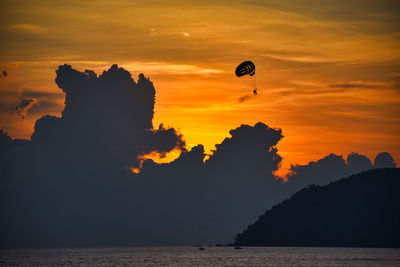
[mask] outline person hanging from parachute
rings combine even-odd
[[[250,81],[252,84],[253,90],[253,94],[256,95],[257,95],[257,86],[255,76],[255,64],[251,61],[245,61],[240,64],[237,67],[235,71],[235,73],[237,77],[241,77],[247,75],[249,75]]]

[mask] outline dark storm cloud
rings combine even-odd
[[[36,99],[22,99],[20,103],[14,108],[16,112],[21,119],[23,119],[25,118],[27,113],[37,101]]]

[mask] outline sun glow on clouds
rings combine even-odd
[[[139,174],[141,171],[142,166],[144,161],[147,160],[151,160],[159,164],[172,162],[173,161],[179,157],[181,153],[181,150],[175,148],[171,151],[167,153],[163,154],[162,153],[154,152],[154,151],[148,154],[143,155],[137,158],[140,162],[138,168],[133,167],[129,168],[133,173]]]
[[[147,62],[134,61],[130,62],[124,62],[118,65],[133,73],[131,74],[143,73],[151,79],[151,75],[212,75],[225,73],[226,71],[220,69],[210,68],[206,68],[195,65],[185,64],[176,64],[165,62]],[[78,69],[90,69],[95,71],[99,75],[106,69],[116,62],[89,60],[68,60],[68,64],[72,65]],[[50,66],[57,66],[65,63],[66,59],[50,58],[51,59],[36,61],[20,61],[9,64],[9,67],[18,66],[22,64],[25,66],[37,67]]]
[[[3,37],[0,65],[9,71],[7,79],[0,79],[0,98],[4,105],[9,90],[60,92],[54,82],[54,70],[60,65],[67,63],[80,70],[91,69],[99,75],[113,64],[117,64],[131,72],[133,80],[141,72],[154,83],[157,96],[153,124],[165,123],[180,130],[189,144],[204,144],[207,152],[228,135],[230,130],[243,123],[252,124],[261,121],[272,127],[282,128],[285,138],[277,145],[284,158],[284,163],[302,163],[320,158],[331,152],[342,154],[353,152],[367,153],[372,159],[378,152],[389,150],[399,162],[400,156],[399,129],[399,78],[400,54],[397,6],[396,1],[389,2],[350,0],[345,3],[338,1],[326,5],[320,1],[304,0],[280,1],[178,1],[167,2],[158,0],[141,2],[97,0],[66,4],[59,1],[11,2],[0,9],[0,15],[7,24],[0,26],[0,33]],[[13,123],[9,113],[1,112],[0,119],[2,125],[13,137],[28,138],[33,130],[34,121],[47,113],[60,114],[61,108],[45,113],[29,114],[23,123],[26,129]],[[240,97],[253,92],[245,80],[235,78],[234,67],[244,59],[256,62],[258,95],[243,102],[237,101]],[[58,100],[62,104],[64,100],[62,94]]]
[[[193,75],[218,74],[226,72],[218,69],[204,68],[194,65],[180,64],[171,64],[163,62],[129,62],[131,63],[126,63],[119,65],[128,70],[136,72],[142,72],[148,74],[163,74],[180,75],[195,74]]]
[[[9,27],[13,30],[15,30],[23,32],[32,32],[37,33],[44,32],[45,28],[41,26],[33,24],[13,24]]]

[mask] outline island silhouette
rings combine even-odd
[[[286,246],[333,247],[400,247],[400,168],[386,168],[367,171],[330,183],[324,186],[311,185],[297,192],[290,198],[276,205],[259,217],[255,223],[248,226],[246,230],[236,236],[233,246]]]

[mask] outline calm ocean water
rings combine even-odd
[[[400,249],[354,248],[302,248],[280,247],[245,247],[241,249],[235,249],[231,247],[205,247],[204,251],[196,247],[131,247],[127,248],[79,248],[57,249],[34,249],[12,250],[0,250],[0,266],[7,266],[132,266],[392,266],[400,266]]]

